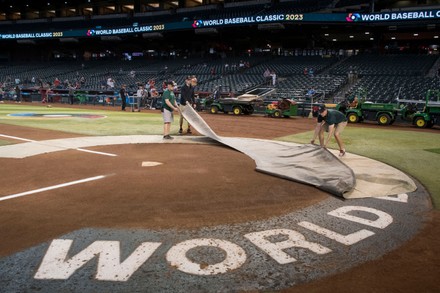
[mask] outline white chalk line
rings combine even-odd
[[[31,142],[35,142],[37,141],[23,138],[16,137],[14,136],[4,135],[4,134],[0,134],[0,136],[7,138],[11,138],[12,139],[24,141]]]
[[[103,152],[93,151],[81,148],[75,148],[74,150],[91,153],[96,154],[110,156],[115,157],[118,155],[114,154],[108,153]],[[0,135],[2,137],[9,138],[13,139],[18,140],[29,142],[34,142],[38,143],[38,141],[29,139],[12,136],[1,134]],[[65,148],[68,149],[70,148]]]
[[[102,179],[106,177],[105,175],[99,175],[101,176],[97,176],[83,179],[65,183],[47,187],[42,188],[25,192],[15,194],[6,196],[0,198],[0,201],[3,201],[24,196],[42,192],[61,188],[69,186],[88,182],[97,180]]]
[[[108,153],[103,152],[93,151],[85,149],[80,148],[76,148],[75,150],[85,152],[96,154],[110,156],[115,157],[118,155],[114,154]]]

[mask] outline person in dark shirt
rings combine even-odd
[[[319,136],[320,146],[326,148],[332,136],[334,135],[340,151],[339,156],[345,156],[345,147],[341,137],[341,134],[347,124],[347,119],[344,114],[336,110],[328,109],[324,106],[319,106],[319,114],[317,120],[317,124],[315,128],[314,135],[311,141],[313,145],[317,136],[318,138]],[[328,132],[328,136],[324,139],[324,131]]]
[[[122,107],[121,110],[124,111],[125,111],[126,105],[126,98],[127,94],[126,90],[126,86],[127,85],[123,84],[120,90],[119,94],[121,99],[121,104],[122,102],[121,107]]]
[[[21,103],[22,95],[20,87],[17,85],[15,89],[16,98],[15,102],[17,103]]]
[[[194,99],[194,88],[192,85],[192,81],[193,77],[189,76],[187,78],[186,76],[185,84],[182,86],[181,91],[180,104],[183,106],[188,105],[192,106],[195,104]],[[182,115],[180,115],[180,119],[179,121],[180,125],[179,134],[183,134],[183,121],[184,119]],[[191,126],[188,122],[187,133],[191,135]]]

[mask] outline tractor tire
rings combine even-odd
[[[276,110],[273,114],[273,117],[276,118],[281,118],[282,116],[282,114],[280,110]]]
[[[216,106],[211,106],[210,111],[211,114],[217,114],[219,110],[220,109]]]
[[[348,122],[351,123],[358,123],[359,121],[359,116],[355,113],[349,113],[347,116]]]
[[[428,124],[423,117],[417,117],[414,123],[415,126],[419,128],[426,128]]]
[[[236,106],[236,107],[233,108],[233,114],[236,115],[240,115],[242,114],[242,110],[241,108]]]
[[[378,124],[381,125],[389,125],[391,123],[391,119],[390,115],[386,114],[380,114],[377,119]]]

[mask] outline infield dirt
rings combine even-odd
[[[217,145],[200,145],[151,145],[109,146],[92,148],[101,151],[117,153],[119,157],[111,162],[105,157],[71,151],[44,155],[21,160],[13,159],[0,159],[2,174],[0,181],[3,195],[55,184],[61,180],[67,181],[92,176],[112,170],[128,170],[122,174],[118,173],[105,179],[100,187],[92,192],[84,193],[80,187],[69,188],[69,193],[59,199],[46,200],[44,195],[3,202],[0,206],[1,236],[0,255],[5,256],[82,227],[157,228],[191,228],[264,219],[316,203],[329,196],[312,187],[294,183],[292,189],[292,182],[268,176],[254,171],[254,162],[243,154]],[[415,238],[380,259],[368,262],[346,272],[313,282],[287,289],[281,292],[438,292],[440,288],[440,212],[435,210],[430,213],[431,219]],[[242,117],[202,114],[214,131],[223,136],[249,137],[269,139],[312,130],[315,123],[313,119],[301,118],[276,120],[259,116]],[[79,135],[67,133],[0,124],[0,133],[35,140],[74,137]],[[142,161],[158,161],[165,164],[160,167],[141,167]],[[147,188],[158,191],[153,196],[146,198],[139,192]],[[392,130],[410,130],[407,126],[393,125]],[[354,127],[380,127],[375,125],[366,124]],[[178,194],[174,192],[177,188],[183,192]],[[192,163],[188,168],[188,159]],[[14,144],[20,141],[11,140]]]

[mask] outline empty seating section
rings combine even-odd
[[[216,59],[190,58],[160,59],[135,59],[130,61],[112,60],[99,60],[83,62],[68,61],[35,62],[7,64],[0,65],[0,81],[5,91],[15,86],[15,82],[18,78],[23,88],[38,87],[40,78],[44,83],[53,84],[56,77],[64,88],[68,82],[79,85],[81,90],[101,90],[108,89],[107,78],[115,79],[115,90],[125,83],[130,91],[136,91],[138,82],[144,84],[151,79],[156,80],[156,85],[160,90],[163,80],[174,80],[179,86],[183,85],[186,75],[197,75],[198,81],[197,92],[208,95],[218,89],[225,94],[233,92],[236,96],[256,86],[272,86],[272,79],[266,80],[264,76],[265,71],[273,72],[277,75],[275,96],[299,99],[313,97],[314,101],[318,100],[332,101],[335,96],[341,97],[356,94],[361,88],[367,92],[367,100],[375,102],[392,102],[397,99],[416,100],[423,100],[428,89],[440,89],[440,79],[436,77],[425,77],[426,73],[434,66],[438,56],[418,55],[395,55],[381,56],[368,54],[353,56],[340,61],[335,57],[326,58],[318,56],[252,57],[247,56]],[[357,79],[349,79],[348,72],[357,72]],[[35,83],[30,82],[35,79]]]
[[[355,94],[361,88],[367,90],[367,100],[369,101],[382,103],[395,102],[399,99],[402,100],[419,100],[423,101],[428,90],[431,89],[440,89],[440,80],[438,77],[392,76],[366,76],[362,78],[349,90],[348,95]]]
[[[313,96],[314,100],[317,99],[323,101],[331,97],[347,83],[347,76],[333,76],[329,75],[315,76],[314,77],[302,75],[297,75],[295,76],[291,76],[280,80],[277,89],[277,96],[281,97],[297,99],[301,99],[305,97]]]
[[[354,72],[358,74],[358,79],[348,90],[346,95],[353,95],[361,88],[367,91],[367,100],[374,102],[394,102],[397,98],[409,100],[419,100],[424,98],[428,89],[440,89],[439,79],[426,77],[425,76],[437,60],[438,56],[426,55],[388,55],[384,56],[370,55],[357,55],[349,58],[336,66],[330,70],[330,73],[344,75],[350,72]]]
[[[263,77],[259,76],[242,74],[233,74],[229,75],[220,76],[216,78],[212,78],[205,80],[198,78],[202,81],[199,83],[198,90],[204,92],[213,92],[217,88],[219,88],[221,92],[227,93],[231,92],[233,93],[242,92],[250,88],[258,85],[263,82]]]
[[[271,60],[263,64],[258,65],[253,67],[247,71],[247,73],[263,75],[264,71],[267,69],[275,71],[275,74],[284,76],[300,74],[304,74],[306,67],[309,73],[311,68],[315,75],[319,73],[323,70],[328,67],[332,64],[337,61],[335,58],[323,58],[319,56],[293,56],[291,57],[282,57]]]
[[[369,54],[365,55],[361,55],[353,56],[336,66],[330,72],[334,74],[346,74],[353,70],[362,76],[365,75],[393,75],[420,76],[426,74],[432,66],[436,60],[438,56],[426,55],[378,55]]]

